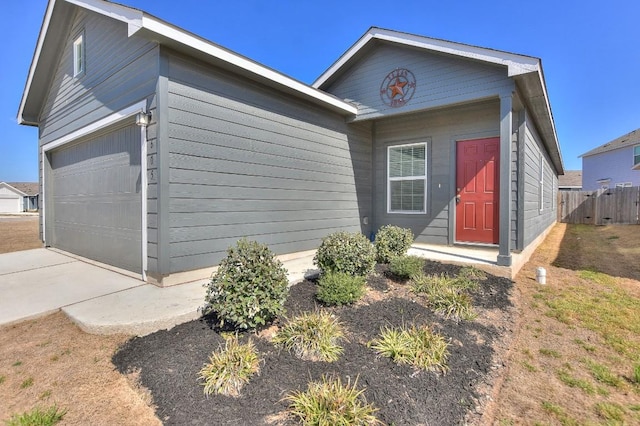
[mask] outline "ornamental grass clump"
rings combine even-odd
[[[444,337],[431,331],[428,326],[403,328],[383,327],[380,332],[379,336],[368,344],[380,355],[390,358],[398,364],[408,364],[420,370],[426,370],[446,373],[449,369],[446,362],[449,355],[448,348],[449,344]]]
[[[204,314],[215,313],[220,322],[220,326],[229,323],[240,329],[248,329],[267,324],[284,311],[284,304],[288,295],[288,284],[287,271],[267,246],[241,238],[236,246],[228,249],[227,255],[220,263],[218,269],[206,287],[205,305],[202,309]]]
[[[204,391],[205,395],[218,394],[235,397],[239,396],[242,388],[250,379],[255,374],[259,373],[259,369],[260,359],[256,348],[250,338],[245,344],[241,344],[238,340],[237,336],[226,338],[224,348],[220,347],[218,351],[213,352],[209,358],[209,362],[200,370],[199,379],[204,387]]]
[[[29,411],[21,414],[16,414],[7,420],[5,420],[5,426],[52,426],[62,421],[67,411],[66,409],[61,409],[55,404],[47,408],[36,407]]]
[[[284,347],[295,356],[304,360],[332,362],[338,360],[343,351],[340,341],[344,339],[344,329],[341,323],[332,315],[324,310],[314,312],[307,312],[289,320],[274,336],[273,341],[276,345]]]
[[[461,277],[450,277],[444,274],[434,275],[417,274],[412,277],[411,290],[415,293],[425,295],[431,307],[437,312],[441,314],[447,319],[451,318],[457,321],[464,320],[474,320],[477,316],[472,305],[472,300],[467,291],[477,289],[477,284],[475,281]]]
[[[318,287],[316,295],[317,299],[327,305],[342,305],[354,303],[360,299],[365,294],[365,285],[366,281],[364,277],[360,276],[354,276],[346,273],[334,272],[328,272],[321,275],[318,281]]]
[[[365,276],[372,272],[375,265],[375,249],[368,239],[363,235],[359,233],[336,232],[324,238],[314,257],[314,263],[324,272],[335,272],[344,273],[356,276]]]
[[[389,271],[395,276],[401,279],[408,279],[415,275],[423,273],[423,269],[426,261],[422,258],[417,256],[401,256],[399,257],[392,258],[389,264]]]
[[[300,421],[304,425],[348,426],[353,425],[383,425],[374,415],[378,410],[372,404],[368,404],[364,396],[364,389],[357,389],[357,378],[352,385],[349,380],[346,384],[342,383],[339,377],[333,378],[323,376],[320,382],[310,382],[305,392],[293,392],[284,399],[290,402],[289,413]]]
[[[414,236],[411,229],[398,227],[393,225],[385,225],[379,229],[376,235],[374,243],[377,261],[381,263],[388,263],[394,258],[406,255],[407,252],[414,240]]]

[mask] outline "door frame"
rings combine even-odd
[[[45,247],[47,236],[46,232],[47,212],[46,207],[47,175],[50,171],[50,151],[75,142],[82,138],[88,137],[99,131],[140,114],[147,116],[147,100],[142,100],[121,110],[55,140],[40,146],[42,163],[41,176],[42,185],[41,204],[40,208],[42,220],[42,237]],[[148,267],[147,256],[147,183],[147,155],[146,120],[140,120],[140,138],[141,160],[141,256],[141,276],[143,281],[147,280],[146,275]]]
[[[448,237],[449,245],[474,245],[488,247],[499,247],[500,230],[498,226],[498,243],[494,244],[477,242],[457,241],[456,225],[457,217],[456,200],[457,190],[456,192],[457,174],[457,146],[458,142],[481,139],[491,139],[496,138],[500,141],[500,134],[494,131],[490,132],[477,132],[465,134],[460,134],[451,136],[450,141],[450,173],[449,173],[451,185],[450,184],[449,221],[449,228]],[[497,222],[499,226],[500,220],[500,194],[498,191],[497,198],[498,205]],[[500,177],[500,173],[498,168],[498,180]],[[499,153],[502,148],[499,143]]]

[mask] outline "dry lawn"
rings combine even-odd
[[[640,226],[611,226],[601,227],[558,224],[516,278],[515,302],[520,315],[508,360],[506,374],[497,398],[492,418],[487,423],[498,425],[540,424],[549,425],[622,424],[640,424],[640,384],[633,382],[633,367],[640,365]],[[547,285],[543,286],[535,282],[535,268],[543,265],[547,270]]]
[[[42,243],[39,239],[39,224],[37,216],[2,216],[0,219],[0,253],[5,253],[43,247]]]
[[[504,375],[493,393],[493,402],[483,417],[485,423],[497,425],[541,424],[562,425],[595,424],[640,424],[640,385],[633,382],[633,368],[640,363],[640,226],[594,227],[559,224],[552,232],[517,277],[514,298],[519,313]],[[161,424],[154,414],[150,397],[136,386],[134,378],[126,378],[115,371],[110,357],[127,336],[94,336],[83,333],[59,312],[47,317],[11,326],[0,327],[0,422],[36,406],[47,407],[55,404],[68,411],[60,425],[146,425]],[[536,284],[535,269],[538,265],[547,268],[547,286]],[[10,225],[15,232],[19,226],[31,227],[37,238],[37,220],[31,223],[14,222]],[[0,220],[0,252],[6,251],[3,240],[9,240]]]

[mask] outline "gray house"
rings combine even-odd
[[[385,223],[411,227],[418,242],[447,245],[466,244],[498,247],[497,264],[511,265],[512,253],[533,249],[556,220],[557,176],[564,171],[540,61],[536,58],[376,28],[372,28],[310,86],[167,23],[140,10],[100,0],[50,0],[18,113],[19,123],[39,127],[42,239],[48,245],[138,273],[145,279],[163,285],[206,276],[231,245],[244,236],[266,243],[279,255],[292,257],[315,250],[324,236],[337,230],[360,231],[369,236]]]
[[[583,190],[593,190],[625,187],[640,186],[640,128],[629,133],[612,140],[581,155],[582,159],[583,181]]]

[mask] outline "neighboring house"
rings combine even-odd
[[[558,176],[558,190],[563,191],[582,191],[582,170],[566,170],[563,175]]]
[[[640,128],[582,154],[583,190],[592,190],[622,187],[640,186]]]
[[[531,250],[556,221],[557,176],[564,171],[540,62],[537,58],[371,27],[311,87],[136,9],[98,0],[50,0],[18,114],[19,123],[39,127],[40,180],[43,188],[42,236],[46,244],[142,274],[142,278],[163,285],[207,276],[232,244],[244,236],[267,244],[278,254],[293,256],[316,249],[322,238],[334,231],[355,231],[370,235],[386,223],[412,228],[418,242],[450,245],[463,243],[498,247],[497,264],[509,266],[514,251]]]
[[[9,183],[5,182],[0,182],[0,213],[16,213],[28,211],[34,211],[38,209],[38,183],[13,182]]]

